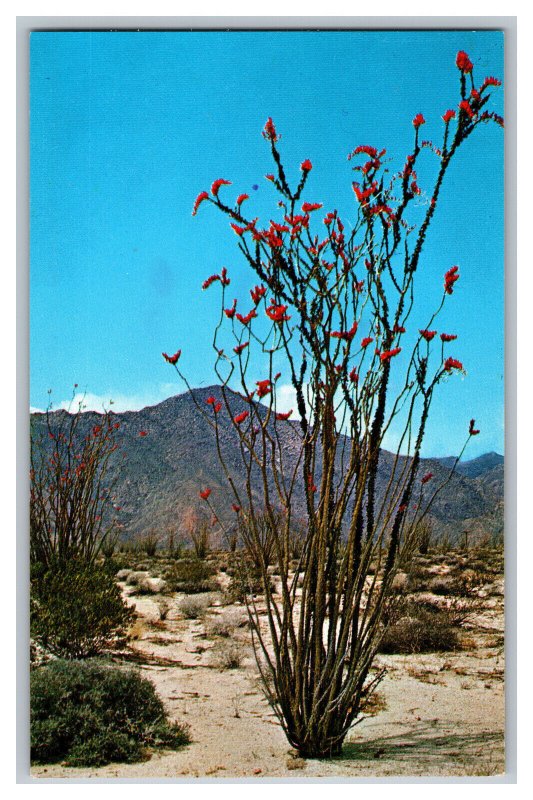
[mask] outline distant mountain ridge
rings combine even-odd
[[[212,490],[211,500],[221,518],[230,522],[234,517],[230,507],[233,499],[218,459],[213,432],[188,392],[139,410],[114,414],[120,424],[117,456],[111,464],[110,473],[125,537],[155,529],[162,532],[171,525],[182,530],[186,519],[193,512],[205,513],[205,504],[198,497],[199,490],[208,487]],[[488,453],[477,458],[459,463],[455,474],[433,504],[431,514],[436,533],[458,539],[466,531],[474,537],[499,535],[503,529],[503,455]],[[228,467],[238,484],[242,485],[242,464],[237,437],[226,413],[220,413],[220,442]],[[281,427],[283,457],[294,464],[299,450],[298,423],[289,421]],[[454,458],[422,459],[420,473],[433,471],[437,483],[447,478]],[[385,490],[394,456],[383,450],[379,462],[377,486],[378,496]],[[209,409],[205,402],[210,395],[221,398],[221,386],[210,386],[194,390],[199,406]],[[249,407],[239,394],[228,392],[232,415]],[[303,516],[305,507],[303,487],[297,484],[293,498],[294,510]],[[36,434],[45,424],[45,414],[32,413],[32,426]],[[88,429],[97,423],[99,414],[85,411],[82,422]],[[252,489],[259,502],[263,491],[257,474],[252,476]],[[52,426],[59,415],[68,412],[56,411],[51,414]]]

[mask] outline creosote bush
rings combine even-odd
[[[68,766],[101,766],[111,762],[133,762],[146,759],[151,749],[176,749],[191,742],[187,726],[168,720],[164,707],[151,682],[135,671],[118,668],[99,663],[58,660],[31,670],[30,708],[31,716],[31,759],[33,763],[51,763],[62,761]]]
[[[122,599],[119,587],[103,567],[74,561],[70,564],[60,568],[41,571],[34,567],[31,588],[30,617],[31,637],[52,655],[68,659],[80,659],[97,655],[108,649],[124,644],[127,629],[135,615],[133,610],[127,607]]]
[[[388,626],[379,646],[379,652],[385,654],[408,654],[453,651],[460,648],[460,642],[458,633],[447,613],[435,607],[410,602],[404,607],[402,615]]]
[[[164,577],[170,590],[176,592],[182,592],[188,594],[216,591],[220,587],[214,577],[215,571],[213,566],[209,563],[201,559],[191,558],[178,560],[165,572]]]

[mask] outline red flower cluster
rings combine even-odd
[[[271,393],[272,387],[271,381],[269,379],[266,379],[255,382],[258,387],[257,392],[258,397],[261,398]]]
[[[175,365],[178,361],[181,355],[182,350],[178,350],[176,353],[170,356],[166,353],[162,353],[163,358],[169,363],[173,365]]]
[[[205,290],[216,281],[220,281],[223,286],[227,286],[230,284],[230,280],[227,276],[227,268],[223,267],[220,275],[216,274],[213,274],[206,279],[202,285],[202,289]]]
[[[470,119],[473,119],[475,115],[474,112],[471,107],[469,102],[466,100],[462,100],[459,104],[459,108],[464,112],[467,114]]]
[[[313,167],[311,162],[308,158],[301,163],[300,167],[302,171],[307,173],[311,171]]]
[[[280,412],[276,413],[275,418],[280,421],[285,421],[289,419],[293,412],[293,410],[292,409],[285,413]]]
[[[357,182],[354,182],[352,185],[353,190],[356,195],[358,201],[361,203],[368,199],[372,195],[373,195],[378,187],[378,184],[375,180],[368,188],[363,191],[361,191]]]
[[[374,147],[365,145],[361,145],[355,148],[352,153],[348,155],[348,160],[350,160],[357,155],[362,153],[368,156],[372,159],[380,159],[386,153],[385,149],[378,153],[378,150]]]
[[[416,130],[417,129],[426,122],[424,116],[420,113],[419,113],[413,118],[412,123]]]
[[[232,509],[235,513],[239,513],[241,511],[241,507],[238,505],[234,503],[231,505]]]
[[[361,342],[361,346],[362,348],[366,348],[369,344],[373,342],[373,337],[364,337]]]
[[[421,335],[425,340],[429,342],[430,341],[436,336],[437,332],[438,331],[432,331],[424,329],[420,329],[419,331]]]
[[[384,352],[380,354],[380,360],[383,362],[387,361],[401,352],[401,347],[398,347],[391,350],[385,351]]]
[[[442,333],[440,336],[441,341],[444,342],[450,342],[456,339],[457,339],[457,335]]]
[[[246,200],[249,199],[249,195],[245,193],[238,195],[236,202],[236,205],[239,206]]]
[[[345,332],[334,331],[329,333],[330,338],[336,338],[341,339],[345,341],[351,342],[355,335],[357,331],[358,325],[357,321],[355,321],[352,326],[350,330]]]
[[[349,376],[350,380],[355,384],[357,384],[359,380],[359,376],[357,372],[355,367],[350,371]]]
[[[249,415],[249,411],[244,411],[234,417],[233,420],[235,423],[239,425],[246,420],[246,419]]]
[[[139,432],[139,436],[142,437],[144,437],[148,435],[148,432],[144,430],[143,430]]]
[[[471,419],[470,421],[469,428],[469,435],[474,436],[479,434],[480,430],[474,428],[475,424],[475,419]]]
[[[451,295],[453,292],[453,286],[455,282],[459,279],[459,266],[452,266],[445,274],[444,279],[444,288],[446,293]]]
[[[249,346],[249,342],[245,342],[233,348],[235,353],[239,355],[241,353],[242,353],[245,348]]]
[[[405,327],[397,324],[395,324],[393,328],[393,332],[396,333],[405,333],[406,331]]]
[[[269,117],[266,122],[262,134],[264,138],[270,141],[274,142],[278,141],[279,137],[277,134],[274,124],[271,117]]]
[[[464,365],[459,361],[455,359],[450,357],[445,360],[444,365],[444,370],[450,373],[453,369],[462,370]]]
[[[273,321],[279,323],[290,320],[291,317],[286,314],[287,306],[282,304],[278,305],[273,302],[270,306],[266,308],[266,313],[269,318]]]
[[[306,214],[315,210],[317,210],[323,207],[323,203],[314,203],[304,202],[302,205],[302,211],[305,215]]]
[[[262,297],[266,294],[266,287],[262,286],[257,286],[252,290],[250,292],[252,299],[255,305],[257,305]]]
[[[233,223],[230,223],[230,226],[238,236],[242,236],[246,230],[246,228],[244,228]]]
[[[480,92],[483,92],[486,87],[491,86],[501,86],[501,81],[493,76],[490,76],[485,78],[483,83],[480,89]]]
[[[209,196],[208,192],[204,191],[202,191],[197,197],[194,204],[192,214],[192,216],[195,216],[201,203],[209,198]]]
[[[209,488],[207,488],[199,492],[199,497],[204,500],[208,499],[210,495],[212,490]]]
[[[92,430],[93,436],[97,436],[101,431],[102,430],[102,426],[99,425],[95,425]]]
[[[434,477],[433,473],[429,472],[422,477],[421,482],[422,484],[426,484],[429,481]]]
[[[456,65],[462,72],[467,73],[471,73],[473,69],[473,65],[465,51],[458,51],[456,58]]]
[[[231,185],[231,182],[221,178],[214,181],[211,187],[211,192],[215,197],[219,195],[218,194],[219,190],[222,185]]]
[[[224,312],[226,316],[230,319],[234,317],[236,310],[237,303],[237,299],[234,299],[233,304],[231,308],[224,309]]]
[[[238,313],[236,314],[236,318],[244,325],[248,325],[251,321],[253,318],[257,317],[257,313],[254,307],[248,314],[244,316]]]

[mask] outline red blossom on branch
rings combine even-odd
[[[231,182],[221,178],[214,181],[211,187],[211,192],[215,197],[219,195],[218,194],[219,190],[222,185],[231,185]]]
[[[437,332],[436,330],[432,331],[424,329],[420,329],[419,331],[421,335],[425,340],[429,342],[430,341],[436,336]]]
[[[275,126],[273,122],[271,117],[269,117],[266,122],[262,134],[264,138],[272,142],[278,141],[279,137],[276,131]]]
[[[474,112],[471,107],[469,102],[466,100],[462,100],[459,104],[459,108],[465,113],[467,114],[470,119],[473,119],[475,115]]]
[[[453,286],[455,282],[459,279],[459,266],[453,266],[445,273],[444,280],[444,288],[446,293],[451,295],[453,292]]]
[[[241,507],[238,505],[234,503],[231,505],[233,511],[238,514],[241,510]]]
[[[395,324],[393,328],[393,332],[396,333],[405,333],[406,331],[405,327],[397,324]]]
[[[384,362],[389,360],[393,357],[397,355],[401,352],[401,347],[398,347],[393,349],[385,351],[384,352],[380,354],[380,358],[381,362]]]
[[[359,376],[357,372],[355,367],[350,371],[349,376],[350,380],[355,384],[357,384],[359,380]]]
[[[456,65],[462,72],[467,73],[471,73],[473,69],[473,65],[467,54],[463,51],[458,51],[456,58]]]
[[[352,341],[357,331],[358,324],[355,320],[350,330],[345,332],[335,331],[329,333],[328,335],[332,338],[336,338],[341,339],[347,341]]]
[[[311,171],[313,167],[311,162],[308,158],[301,163],[300,168],[303,172],[307,173]]]
[[[452,118],[453,120],[456,116],[456,112],[454,110],[450,109],[449,109],[442,115],[442,119],[443,119],[445,123],[448,123]]]
[[[178,361],[181,355],[182,350],[178,350],[176,353],[170,356],[167,353],[163,352],[162,355],[165,360],[169,363],[173,365],[175,365]]]
[[[273,321],[279,323],[290,320],[291,317],[286,315],[287,305],[278,305],[273,302],[270,306],[266,308],[266,313],[269,318]]]
[[[242,353],[245,348],[249,346],[249,342],[245,342],[233,348],[234,352],[238,355]]]
[[[249,195],[245,193],[238,195],[236,202],[236,205],[239,206],[246,200],[249,199]]]
[[[444,365],[444,370],[448,372],[452,372],[452,369],[463,370],[463,366],[462,362],[450,357],[445,360]]]
[[[219,413],[222,408],[222,406],[221,402],[217,402],[213,407],[214,413],[217,414]]]
[[[490,76],[485,78],[483,83],[481,87],[480,88],[480,93],[484,91],[484,89],[488,87],[489,86],[501,86],[501,80],[498,79],[492,76]]]
[[[254,307],[248,314],[244,316],[238,313],[236,314],[236,318],[244,325],[248,325],[251,321],[254,318],[258,316]]]
[[[205,489],[200,491],[199,493],[199,497],[204,500],[208,499],[212,491],[209,487]]]
[[[287,412],[280,412],[276,413],[275,418],[280,421],[285,421],[289,419],[293,412],[293,408]]]
[[[212,405],[216,403],[216,399],[214,396],[210,396],[205,400],[206,404]]]
[[[245,421],[248,416],[249,416],[249,412],[248,411],[244,411],[239,414],[235,416],[234,415],[233,421],[238,425]]]
[[[209,195],[207,191],[202,191],[197,197],[194,203],[192,214],[192,216],[195,216],[201,203],[209,198]]]
[[[440,336],[441,341],[444,342],[450,342],[457,339],[457,335],[448,334],[443,332]]]
[[[246,228],[244,228],[233,223],[230,223],[230,226],[238,236],[243,236],[243,235],[246,230]]]
[[[366,348],[369,344],[373,342],[373,337],[364,337],[361,342],[361,346],[362,348]]]
[[[272,386],[270,379],[265,379],[255,382],[258,387],[257,392],[258,397],[261,398],[267,395],[271,392]]]
[[[323,207],[323,203],[314,203],[304,202],[302,205],[302,212],[305,214],[319,209]]]
[[[413,118],[412,123],[416,130],[417,129],[426,122],[424,116],[420,113],[419,113]]]
[[[478,435],[480,432],[480,430],[474,428],[475,424],[475,419],[471,419],[469,425],[469,435],[472,436]]]
[[[237,299],[234,299],[233,304],[231,308],[224,309],[224,312],[226,316],[230,319],[234,317],[236,310],[237,303]]]
[[[139,432],[139,436],[142,437],[146,437],[148,435],[148,431],[144,430],[142,430]]]
[[[422,477],[421,482],[422,484],[426,484],[429,481],[434,477],[433,473],[429,472]]]
[[[215,282],[220,280],[220,276],[217,274],[213,274],[207,278],[202,284],[202,290],[206,290],[208,288]]]
[[[263,286],[258,286],[256,285],[253,290],[250,290],[251,297],[255,305],[259,303],[261,298],[265,295],[267,289]]]

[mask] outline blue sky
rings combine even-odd
[[[184,389],[160,354],[183,348],[182,365],[194,386],[213,383],[210,321],[218,305],[218,293],[200,291],[203,279],[226,265],[232,274],[231,296],[244,296],[252,282],[224,217],[204,206],[191,218],[193,198],[220,176],[233,181],[228,197],[247,191],[254,216],[273,217],[277,196],[263,176],[272,170],[268,148],[260,132],[269,115],[283,136],[279,145],[290,176],[297,180],[300,162],[307,157],[314,163],[305,198],[338,208],[345,220],[356,215],[347,154],[360,143],[386,147],[394,169],[400,169],[412,143],[412,118],[419,112],[425,116],[424,137],[439,143],[442,133],[441,114],[456,103],[458,92],[457,50],[466,50],[474,64],[477,84],[488,74],[503,78],[503,36],[498,32],[301,32],[33,33],[31,37],[30,94],[31,231],[30,236],[30,400],[32,407],[46,408],[49,388],[56,406],[69,399],[76,382],[94,407],[112,398],[118,410],[152,404]],[[475,417],[482,433],[469,446],[468,457],[503,447],[503,130],[486,124],[464,145],[450,171],[417,275],[418,294],[430,308],[440,300],[443,273],[454,263],[461,267],[461,279],[439,322],[438,329],[460,334],[452,353],[466,365],[467,377],[457,375],[439,388],[424,448],[425,455],[446,455],[460,450],[470,417]],[[418,176],[421,186],[429,188],[437,166],[428,151]],[[492,108],[503,115],[503,89],[493,91]]]

